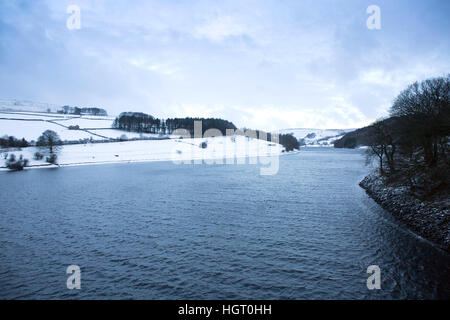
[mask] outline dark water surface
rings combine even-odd
[[[404,229],[387,213],[368,198],[358,183],[368,171],[359,150],[303,149],[300,154],[281,156],[279,174],[272,176],[260,176],[257,165],[176,165],[168,162],[103,165],[34,170],[16,173],[0,172],[0,298],[51,298],[220,299],[292,299],[335,298],[339,299],[384,298],[449,298],[449,256]],[[66,285],[66,267],[73,264],[81,267],[81,290],[67,290]],[[367,267],[374,264],[381,268],[381,290],[367,290]]]

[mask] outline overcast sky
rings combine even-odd
[[[238,126],[269,130],[298,127],[319,128],[353,128],[365,125],[378,118],[386,115],[394,97],[410,82],[450,72],[449,16],[450,1],[379,0],[235,1],[135,1],[58,0],[52,1],[21,1],[1,0],[0,8],[0,98],[30,100],[58,104],[105,107],[111,115],[124,111],[142,111],[158,117],[192,116],[219,117],[233,121]],[[73,3],[81,8],[81,30],[69,30],[66,25],[67,7]],[[368,5],[377,4],[381,10],[381,30],[369,30],[366,25]]]

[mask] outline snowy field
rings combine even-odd
[[[125,134],[128,139],[144,137],[156,137],[159,135],[151,134],[142,134],[113,129],[111,127],[115,118],[89,115],[78,116],[53,113],[25,112],[0,111],[0,136],[6,135],[15,137],[19,139],[25,138],[28,142],[36,141],[41,134],[46,130],[52,130],[56,132],[63,141],[77,141],[85,139],[92,139],[96,141],[110,139],[108,138],[117,139]],[[69,130],[68,126],[76,126],[77,124],[81,130]]]
[[[81,130],[70,130],[64,127],[54,123],[46,121],[30,121],[8,120],[0,119],[0,136],[8,135],[9,136],[13,136],[19,139],[25,138],[29,142],[33,141],[37,141],[38,137],[46,130],[52,130],[56,132],[59,136],[61,140],[66,141],[71,141],[83,139],[88,139],[92,138],[99,139],[99,138],[93,135]]]
[[[172,139],[74,144],[59,147],[57,162],[59,166],[80,165],[125,162],[166,161],[184,162],[194,160],[200,160],[222,162],[248,157],[257,157],[271,155],[279,155],[283,149],[281,145],[256,139],[239,136],[189,139],[181,139],[171,136]],[[84,139],[91,139],[97,141],[104,141],[110,138],[119,138],[125,136],[129,139],[137,138],[162,137],[157,134],[142,134],[112,129],[113,117],[65,115],[54,113],[0,111],[0,136],[9,135],[19,139],[24,138],[29,142],[34,141],[46,130],[54,130],[63,141],[78,141]],[[46,167],[50,165],[44,160],[34,160],[34,154],[38,151],[45,154],[45,150],[37,147],[30,147],[14,150],[0,150],[0,168],[5,168],[5,158],[11,154],[20,155],[29,160],[29,167]],[[79,126],[80,130],[70,130],[68,126]],[[202,143],[206,143],[206,147],[202,148]]]
[[[61,146],[58,152],[58,165],[61,166],[129,162],[163,161],[186,162],[193,160],[202,160],[206,162],[214,160],[215,163],[230,163],[228,159],[237,159],[248,157],[276,156],[282,153],[283,147],[278,144],[241,136],[186,139],[147,140],[137,141],[81,144]],[[35,146],[13,151],[5,151],[0,154],[1,159],[0,166],[4,168],[4,157],[13,153],[18,157],[22,155],[29,160],[29,166],[33,167],[48,166],[45,160],[34,160],[33,156],[36,151],[44,152]],[[203,142],[207,144],[206,148],[200,147]],[[230,160],[238,163],[243,160]]]
[[[57,120],[60,124],[62,124],[66,126],[73,126],[77,125],[82,129],[96,128],[101,129],[110,129],[112,126],[115,118],[105,117],[82,116],[82,117],[73,118],[69,118]]]
[[[177,139],[171,135],[170,139],[76,144],[61,146],[58,155],[58,166],[125,162],[158,161],[166,161],[215,160],[231,159],[280,154],[284,150],[281,145],[240,136],[197,139]],[[79,115],[67,115],[48,112],[6,110],[0,110],[0,136],[9,135],[19,139],[24,138],[29,142],[34,141],[46,130],[54,130],[63,141],[78,141],[88,139],[95,141],[104,141],[121,138],[131,139],[140,138],[162,138],[157,134],[146,134],[123,131],[111,128],[115,117],[105,116]],[[350,130],[310,129],[302,128],[280,130],[279,133],[292,134],[298,139],[303,139],[307,146],[332,146],[334,140],[338,139]],[[6,153],[14,153],[17,157],[22,155],[29,160],[30,167],[39,167],[50,166],[44,160],[34,160],[33,156],[36,151],[43,151],[35,147],[31,147],[20,150],[1,152],[0,167],[4,167]],[[68,126],[79,126],[79,130],[70,130]],[[206,148],[201,147],[202,142],[208,143]]]
[[[18,112],[4,111],[0,111],[0,118],[11,119],[35,120],[63,120],[72,118],[73,116],[61,114],[53,113],[49,113],[27,112]]]
[[[25,138],[28,142],[36,141],[43,131],[48,130],[52,130],[56,132],[63,141],[77,141],[85,139],[92,139],[95,141],[99,141],[111,139],[118,139],[125,135],[127,139],[144,138],[160,137],[160,135],[143,133],[128,132],[111,128],[114,121],[115,117],[109,117],[86,115],[81,116],[52,113],[26,112],[0,111],[0,136],[6,135],[15,137],[19,139]],[[81,130],[69,130],[68,126],[75,126],[78,125]]]

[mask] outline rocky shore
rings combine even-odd
[[[384,178],[375,171],[366,177],[360,182],[360,186],[365,190],[367,194],[386,210],[409,228],[415,233],[424,238],[431,241],[436,244],[444,250],[450,253],[450,228],[449,224],[450,216],[450,199],[446,196],[436,197],[431,200],[422,201],[412,196],[407,186],[390,186],[386,184]]]

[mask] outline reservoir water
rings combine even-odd
[[[326,148],[306,148],[297,154],[281,156],[279,174],[261,177],[258,165],[178,165],[168,162],[99,165],[0,173],[0,299],[40,299],[90,298],[145,299],[419,299],[450,298],[449,255],[408,231],[367,196],[357,183],[368,173],[361,151]],[[67,290],[66,267],[77,264],[81,269],[81,290]],[[371,265],[379,265],[381,272],[381,290],[367,290],[367,267]]]

